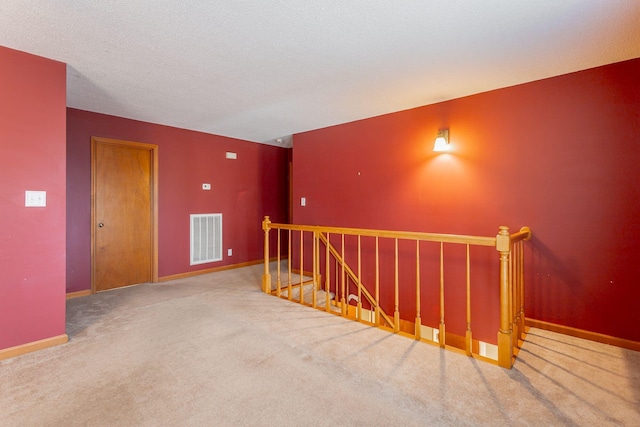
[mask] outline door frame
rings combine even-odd
[[[150,229],[151,241],[151,272],[152,282],[158,282],[158,146],[154,144],[136,142],[92,136],[91,139],[91,294],[96,294],[95,277],[95,268],[97,219],[96,210],[97,170],[97,153],[96,146],[99,144],[109,144],[119,146],[148,150],[151,155],[151,214]]]

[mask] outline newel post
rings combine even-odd
[[[509,289],[510,284],[509,277],[509,257],[511,245],[509,231],[508,227],[502,225],[496,238],[496,249],[500,255],[500,326],[498,334],[498,365],[509,370],[512,366],[513,349],[512,342],[512,332],[510,320],[510,312]]]
[[[264,241],[264,272],[262,282],[262,289],[264,293],[271,293],[271,278],[269,264],[270,257],[269,256],[269,235],[271,220],[270,222],[269,216],[265,216],[262,225],[265,234]]]

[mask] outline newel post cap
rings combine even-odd
[[[496,237],[496,250],[500,252],[510,252],[510,239],[509,228],[506,226],[499,226],[499,232]]]

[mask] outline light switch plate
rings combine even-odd
[[[211,190],[211,184],[209,183],[203,183],[202,185],[202,189],[205,190]]]
[[[229,159],[237,159],[237,153],[233,152],[226,152],[226,158]]]
[[[306,207],[306,197],[301,197],[300,201],[300,205],[304,207],[305,205]]]
[[[25,193],[25,207],[46,207],[46,191],[31,191],[27,190]]]

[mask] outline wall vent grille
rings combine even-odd
[[[191,226],[190,240],[191,252],[191,257],[190,264],[193,265],[218,261],[222,261],[222,214],[190,214]]]

